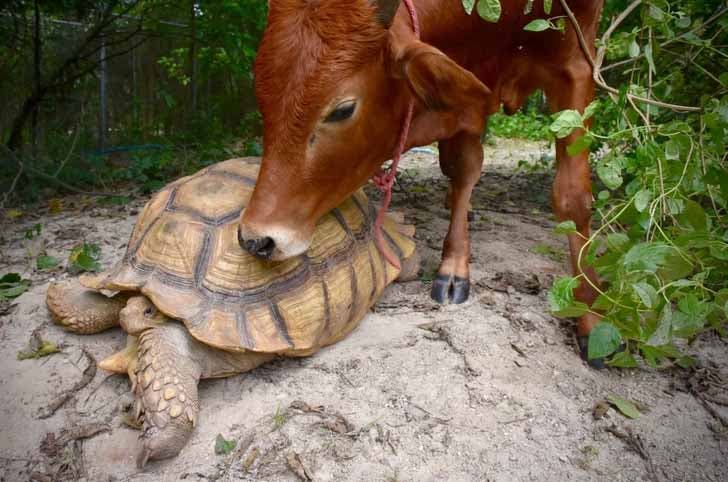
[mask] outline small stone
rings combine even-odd
[[[163,399],[160,399],[157,409],[158,411],[162,411],[166,409],[169,405],[169,403]]]
[[[164,391],[163,396],[165,400],[169,400],[175,397],[176,393],[176,389],[172,387],[167,387]]]
[[[179,397],[178,397],[180,401],[184,403],[186,400],[186,395],[184,393],[180,393]]]
[[[160,390],[161,386],[161,384],[159,380],[155,380],[152,385],[152,389],[155,391],[156,391]]]

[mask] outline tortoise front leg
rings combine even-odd
[[[144,419],[141,450],[137,459],[140,469],[150,460],[176,456],[186,444],[191,435],[199,414],[198,383],[201,378],[218,378],[248,371],[273,358],[273,354],[249,352],[228,352],[213,348],[194,339],[184,326],[170,320],[168,323],[142,331],[138,340],[138,357],[136,374],[135,395]]]
[[[110,298],[81,286],[77,279],[60,283],[53,283],[48,287],[46,302],[56,324],[60,325],[68,331],[79,334],[91,334],[103,331],[119,324],[119,314],[126,304],[127,296],[120,294]]]
[[[142,412],[144,419],[141,450],[137,459],[137,465],[141,468],[151,459],[161,459],[176,456],[188,441],[196,422],[199,411],[198,392],[198,383],[202,370],[199,362],[199,348],[184,328],[174,323],[143,331],[139,338],[135,396]]]

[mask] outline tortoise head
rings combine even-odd
[[[129,299],[126,305],[121,311],[119,315],[119,321],[123,329],[130,335],[138,335],[143,331],[160,325],[169,321],[169,318],[164,314],[145,296],[137,296]]]

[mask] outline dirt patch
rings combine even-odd
[[[432,152],[422,151],[408,154],[393,203],[415,224],[424,262],[422,280],[392,286],[351,337],[308,358],[275,361],[247,374],[200,384],[201,415],[194,436],[177,459],[150,464],[142,473],[133,464],[138,432],[126,425],[130,400],[128,380],[101,372],[89,375],[88,358],[101,359],[124,346],[125,336],[118,330],[86,337],[70,335],[52,325],[43,301],[49,280],[66,275],[34,273],[28,252],[30,242],[62,260],[80,240],[101,245],[103,267],[120,257],[143,199],[123,207],[97,207],[69,197],[61,214],[52,215],[40,209],[17,224],[3,226],[0,272],[19,271],[34,282],[28,292],[0,309],[0,479],[9,481],[63,478],[93,480],[409,481],[614,480],[728,480],[728,437],[725,381],[728,374],[728,346],[714,334],[702,337],[689,348],[701,363],[696,371],[592,371],[579,360],[573,345],[571,322],[549,316],[545,294],[553,278],[565,272],[565,240],[552,234],[553,221],[548,206],[551,172],[514,172],[519,160],[539,161],[547,153],[544,144],[509,142],[487,147],[487,166],[473,199],[472,247],[472,295],[463,306],[438,306],[429,299],[429,280],[436,266],[449,215],[442,202],[446,188]],[[63,351],[43,358],[19,361],[16,353],[27,348],[32,334],[55,343]],[[611,394],[634,401],[643,413],[635,420],[626,419],[607,404],[594,409]],[[216,435],[235,441],[235,448],[227,454],[215,455]],[[38,222],[44,227],[40,239],[26,240],[24,232]],[[57,409],[45,419],[49,406]]]

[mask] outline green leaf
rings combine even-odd
[[[218,434],[215,440],[215,445],[214,450],[216,455],[226,455],[230,453],[235,449],[236,445],[236,440],[227,440],[220,434]]]
[[[609,163],[602,163],[597,166],[597,174],[606,187],[612,190],[619,188],[622,184],[623,180],[621,172],[621,168],[614,162]]]
[[[619,368],[634,368],[638,367],[637,361],[635,359],[628,351],[622,351],[624,352],[619,352],[613,355],[607,362],[608,366]]]
[[[652,198],[652,191],[645,189],[641,189],[635,196],[634,205],[638,212],[644,212]]]
[[[585,121],[591,118],[595,114],[599,107],[599,102],[598,100],[594,100],[586,107],[582,116],[582,120]]]
[[[469,15],[471,14],[475,5],[476,0],[462,0],[462,4],[464,9],[467,13]]]
[[[558,279],[554,282],[548,295],[551,311],[555,316],[564,317],[577,317],[582,315],[588,311],[588,306],[584,303],[575,301],[573,291],[580,285],[580,279],[573,277],[563,277]]]
[[[650,69],[653,74],[656,74],[656,68],[653,56],[652,46],[648,43],[644,48],[644,53],[648,63]]]
[[[663,11],[658,7],[654,5],[650,5],[648,9],[648,15],[653,19],[659,22],[663,20],[665,15]]]
[[[607,244],[609,248],[619,251],[624,251],[624,249],[630,241],[629,237],[625,234],[620,232],[612,233],[607,235]]]
[[[629,418],[634,419],[638,418],[641,414],[633,402],[614,395],[611,395],[607,397],[610,403],[616,407],[622,414]]]
[[[558,113],[549,128],[551,132],[555,134],[557,138],[564,138],[570,135],[574,130],[585,127],[583,125],[582,116],[580,112],[576,110],[565,110]]]
[[[74,275],[82,272],[97,272],[101,270],[101,267],[98,260],[100,249],[97,245],[85,243],[84,244],[75,246],[69,256],[68,265],[67,270]]]
[[[575,221],[567,220],[557,225],[554,229],[556,234],[569,234],[577,232],[577,227]]]
[[[661,243],[639,243],[631,248],[624,256],[623,265],[628,271],[646,271],[654,273],[660,266],[664,264],[666,259],[673,249],[668,245]]]
[[[567,146],[567,154],[570,156],[575,156],[581,153],[589,148],[593,142],[591,137],[587,135],[582,135],[573,142]]]
[[[602,358],[614,353],[621,344],[621,335],[618,329],[610,322],[602,321],[592,329],[589,335],[588,346],[588,359]]]
[[[551,26],[550,22],[546,20],[542,19],[535,19],[527,24],[524,28],[525,31],[538,32],[548,30]]]
[[[630,43],[629,48],[629,56],[632,58],[639,56],[641,50],[639,44],[635,41],[637,40],[634,40]]]
[[[59,260],[52,256],[44,255],[40,255],[36,260],[36,266],[38,270],[53,269],[59,265]]]
[[[26,292],[31,283],[30,280],[24,279],[17,273],[6,273],[0,280],[0,300],[15,298]]]
[[[706,301],[698,299],[695,294],[689,293],[678,301],[679,312],[673,313],[673,328],[676,334],[681,337],[688,338],[692,337],[705,326],[708,314],[712,311],[712,305]]]
[[[680,217],[681,224],[688,227],[697,232],[703,232],[708,230],[709,226],[709,219],[705,210],[701,205],[692,200],[687,200],[685,203],[685,208]]]
[[[678,143],[673,140],[670,140],[665,143],[664,147],[665,151],[665,158],[668,160],[680,160],[680,147]]]
[[[489,22],[496,23],[500,19],[501,13],[501,7],[500,0],[479,0],[477,4],[477,11],[480,17],[485,20]]]
[[[550,14],[552,9],[552,0],[544,0],[543,4],[544,8],[544,12],[547,14]]]
[[[526,4],[524,6],[524,12],[523,10],[524,15],[528,15],[532,12],[533,8],[534,0],[527,0]]]
[[[632,284],[633,289],[640,299],[644,305],[648,308],[653,308],[657,300],[658,294],[655,288],[651,285],[645,282],[640,282]]]

